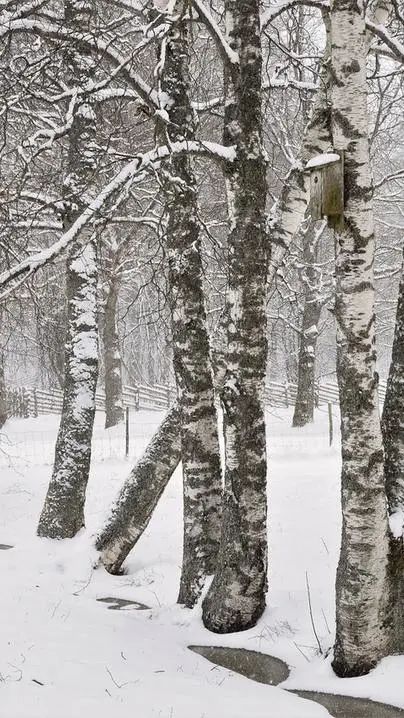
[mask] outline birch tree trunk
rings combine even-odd
[[[124,413],[122,387],[122,365],[117,322],[117,315],[118,293],[119,281],[113,276],[107,285],[104,309],[103,340],[105,373],[105,410],[106,414],[105,423],[105,428],[113,427],[123,421],[124,417]]]
[[[5,380],[4,359],[4,354],[0,352],[0,430],[6,422],[8,417],[7,398],[7,393]]]
[[[221,542],[216,573],[203,605],[204,626],[215,632],[224,633],[246,629],[254,625],[264,610],[267,581],[266,496],[266,444],[263,400],[267,357],[266,320],[265,310],[268,257],[265,210],[267,191],[262,135],[261,87],[262,59],[258,0],[227,0],[225,5],[228,40],[233,50],[238,53],[239,63],[232,63],[226,97],[225,114],[224,145],[236,145],[236,160],[226,173],[230,218],[230,233],[228,239],[229,285],[227,297],[228,339],[225,383],[221,394],[224,416],[225,448],[225,488]]]
[[[66,266],[67,319],[68,323],[65,357],[65,371],[62,416],[57,439],[53,472],[38,527],[38,535],[51,538],[72,538],[84,524],[84,510],[85,496],[90,466],[92,433],[95,410],[95,395],[98,373],[97,280],[97,246],[94,238],[89,242],[85,233],[70,246]],[[96,122],[95,112],[90,100],[78,95],[73,110],[73,121],[70,129],[67,174],[64,183],[64,228],[68,229],[85,208],[89,198],[89,190],[97,165]],[[66,51],[66,61],[73,85],[84,90],[95,72],[96,62],[82,44],[70,41]],[[65,22],[75,33],[90,29],[94,9],[92,0],[65,0]],[[84,233],[92,231],[90,226]]]
[[[214,399],[213,377],[202,282],[202,264],[196,181],[189,156],[171,158],[163,164],[161,173],[166,205],[167,221],[166,243],[169,263],[169,282],[173,346],[173,359],[181,421],[181,449],[183,476],[184,534],[183,541],[183,562],[178,602],[192,608],[199,597],[207,575],[213,574],[220,542],[222,484],[217,417]],[[185,17],[186,3],[176,3],[176,12],[180,12],[180,19],[174,20],[169,34],[163,42],[161,56],[164,60],[161,79],[161,97],[170,99],[165,108],[170,121],[161,134],[168,134],[168,143],[195,139],[195,120],[189,97],[189,21]]]
[[[304,275],[304,304],[300,339],[298,372],[297,393],[294,411],[293,422],[293,427],[301,427],[314,421],[315,395],[315,368],[316,350],[318,335],[318,325],[321,313],[322,303],[319,293],[319,272],[316,266],[318,258],[318,247],[317,234],[312,222],[303,238],[304,245],[303,252],[303,260],[305,264]]]
[[[304,170],[307,161],[316,155],[328,152],[332,147],[329,67],[331,46],[329,21],[328,12],[324,12],[323,16],[326,32],[326,45],[322,61],[318,89],[315,96],[311,117],[306,127],[301,149],[299,161],[291,168],[286,179],[279,199],[271,209],[268,222],[273,246],[268,278],[269,286],[273,283],[277,270],[281,264],[301,226],[306,214],[309,185],[309,175]]]
[[[333,667],[338,676],[356,676],[366,674],[386,652],[388,632],[385,622],[387,584],[387,519],[384,482],[383,452],[378,405],[378,380],[376,369],[373,266],[374,256],[374,231],[368,135],[366,67],[367,48],[363,2],[355,0],[333,0],[331,8],[333,86],[332,90],[333,136],[335,149],[344,151],[345,209],[344,226],[336,231],[336,272],[337,372],[340,397],[342,456],[342,543],[336,583],[336,614],[337,628]]]
[[[392,612],[392,652],[404,652],[404,551],[403,536],[404,514],[404,361],[404,255],[403,257],[402,274],[399,289],[392,354],[382,418],[382,426],[385,456],[385,469],[386,489],[391,528],[389,563],[390,567]]]
[[[154,436],[142,457],[135,466],[122,488],[105,525],[96,540],[96,547],[100,554],[101,562],[109,572],[115,574],[120,572],[124,561],[143,533],[166,486],[181,459],[180,414],[178,407],[174,405]]]

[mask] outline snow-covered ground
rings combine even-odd
[[[88,490],[87,529],[72,541],[56,542],[35,538],[36,524],[50,476],[57,417],[13,421],[6,425],[0,444],[0,543],[14,545],[13,549],[0,552],[0,718],[176,718],[314,718],[328,715],[326,709],[277,688],[260,685],[212,665],[186,648],[190,644],[223,645],[245,647],[278,656],[291,665],[291,676],[284,686],[328,691],[367,697],[404,707],[404,657],[387,658],[368,678],[339,680],[332,675],[328,653],[332,644],[334,625],[334,579],[339,543],[339,446],[328,447],[327,413],[317,410],[315,424],[307,429],[292,429],[289,410],[268,412],[270,586],[267,610],[258,625],[248,632],[226,636],[213,636],[202,627],[199,607],[193,611],[176,606],[181,557],[181,485],[179,471],[172,480],[148,528],[126,565],[128,574],[114,578],[101,569],[94,570],[93,538],[131,465],[162,418],[160,413],[140,412],[132,417],[131,460],[123,459],[124,443],[122,430],[103,431],[101,414],[97,418],[94,464]],[[150,611],[112,610],[95,599],[108,596],[137,600],[152,607]],[[311,599],[314,623],[321,652],[310,620],[308,593]]]

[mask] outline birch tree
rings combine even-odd
[[[236,160],[226,173],[230,223],[228,246],[227,340],[226,373],[221,397],[224,415],[225,455],[225,486],[221,542],[216,573],[203,605],[203,620],[206,627],[215,632],[224,633],[246,629],[254,625],[264,610],[267,583],[266,496],[266,447],[263,399],[267,354],[265,303],[268,260],[265,208],[267,195],[266,174],[262,135],[262,57],[258,0],[247,0],[243,3],[227,0],[225,4],[228,50],[228,79],[225,107],[224,143],[236,145]]]
[[[178,407],[174,406],[163,421],[146,450],[129,475],[112,507],[110,514],[96,541],[96,548],[100,553],[100,559],[105,568],[111,573],[120,573],[123,562],[134,547],[148,525],[154,510],[167,484],[181,459],[180,413]]]
[[[332,103],[334,148],[344,153],[344,224],[336,229],[336,272],[337,372],[340,396],[342,457],[342,543],[336,583],[336,611],[337,625],[333,664],[334,671],[341,676],[355,676],[367,673],[386,652],[388,631],[383,623],[386,597],[388,544],[382,443],[378,402],[378,380],[376,369],[373,266],[374,258],[374,233],[372,199],[372,183],[369,155],[366,72],[367,45],[363,2],[333,0],[331,8],[332,56]]]
[[[319,331],[319,322],[324,299],[321,295],[321,272],[317,264],[319,253],[319,242],[323,233],[324,225],[317,231],[311,221],[303,237],[303,261],[305,265],[303,271],[304,297],[303,315],[300,336],[297,392],[293,418],[293,426],[298,427],[313,422],[315,403],[315,370],[316,348]]]
[[[85,496],[90,467],[92,434],[95,411],[95,394],[98,372],[97,279],[98,275],[96,239],[92,238],[93,230],[90,224],[69,248],[66,269],[67,319],[68,326],[65,359],[64,389],[62,415],[56,445],[54,469],[38,525],[38,535],[51,538],[71,538],[84,526],[84,512]],[[64,199],[63,222],[65,231],[69,229],[87,206],[91,185],[97,165],[96,116],[92,102],[82,94],[77,94],[72,101],[72,124],[70,133],[66,175],[64,183]],[[78,90],[84,90],[93,79],[97,59],[79,42],[72,42],[66,49],[66,60],[71,80]],[[74,32],[90,31],[94,10],[93,0],[65,0],[65,24]]]
[[[168,252],[170,301],[172,320],[173,356],[181,421],[181,453],[183,472],[184,540],[182,572],[178,602],[191,607],[199,597],[207,575],[213,574],[219,546],[221,497],[222,485],[217,421],[203,291],[200,231],[198,216],[197,187],[189,156],[173,157],[163,163],[161,173],[167,216],[166,244]],[[161,65],[160,98],[171,98],[162,108],[168,113],[167,143],[189,141],[195,139],[195,119],[189,96],[189,67],[190,63],[189,40],[189,22],[186,17],[187,3],[172,3],[172,9],[179,13],[179,19],[171,19],[172,26],[161,47],[160,58]]]

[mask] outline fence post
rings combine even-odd
[[[34,416],[37,417],[38,417],[38,402],[37,391],[35,387],[33,391],[34,405]]]
[[[287,381],[285,384],[285,399],[286,407],[289,408],[289,385]]]
[[[24,418],[29,418],[29,392],[28,394],[24,386],[21,391],[21,417]]]
[[[329,446],[332,446],[333,440],[333,418],[332,409],[332,405],[329,401],[328,405],[328,409],[329,429]]]
[[[135,410],[138,411],[139,411],[140,407],[140,392],[139,388],[136,389],[135,400]]]
[[[170,386],[168,386],[167,389],[167,406],[169,409],[171,402],[171,393]]]
[[[129,406],[127,406],[125,412],[126,417],[125,426],[125,454],[126,458],[127,458],[129,454],[130,438],[130,428],[129,419],[130,415],[129,410]]]

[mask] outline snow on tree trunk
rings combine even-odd
[[[107,287],[104,312],[103,339],[105,374],[105,410],[106,414],[105,423],[105,428],[110,428],[120,423],[124,418],[124,413],[122,389],[122,366],[117,321],[118,288],[116,279],[112,278]]]
[[[387,591],[387,518],[384,485],[383,453],[378,402],[378,378],[376,370],[373,262],[374,258],[374,229],[368,135],[366,67],[367,48],[363,2],[355,0],[333,0],[331,8],[332,56],[332,104],[334,149],[344,151],[345,209],[344,226],[336,231],[336,275],[337,369],[340,397],[342,457],[342,543],[336,583],[336,612],[337,626],[333,667],[338,676],[355,676],[367,673],[386,652],[388,632],[384,623]]]
[[[314,420],[315,397],[315,369],[316,349],[318,334],[318,324],[320,319],[322,304],[319,294],[319,272],[317,266],[318,244],[316,240],[316,235],[313,224],[311,223],[303,238],[304,245],[303,252],[303,260],[305,264],[304,277],[304,304],[300,339],[298,372],[297,393],[294,411],[293,422],[293,427],[302,427]]]
[[[404,258],[403,256],[402,274],[399,289],[392,354],[382,418],[382,426],[385,455],[385,473],[387,498],[390,516],[390,523],[391,529],[389,562],[391,579],[393,620],[392,633],[392,651],[402,653],[404,649],[404,554],[403,535],[404,513],[404,425],[403,421],[404,409]]]
[[[101,562],[110,573],[119,573],[123,562],[143,533],[166,486],[181,459],[180,414],[178,407],[174,406],[157,431],[142,457],[135,466],[122,488],[105,525],[96,540],[96,548],[101,554]]]
[[[181,420],[181,436],[183,479],[184,530],[182,571],[178,601],[192,608],[199,597],[207,576],[214,572],[220,540],[222,485],[218,428],[202,281],[200,226],[198,218],[197,186],[190,158],[185,155],[181,157],[173,157],[163,163],[161,173],[167,217],[166,243],[169,266],[169,298],[171,309],[173,348],[173,358]],[[169,34],[163,42],[161,56],[164,60],[159,96],[168,103],[162,108],[168,112],[169,123],[161,132],[163,142],[167,133],[169,143],[195,139],[195,120],[189,97],[189,32],[189,20],[180,18],[174,21]],[[177,3],[176,11],[184,15],[186,8]]]
[[[221,542],[216,573],[203,604],[203,618],[205,626],[215,632],[224,633],[246,629],[254,625],[264,610],[267,581],[266,494],[266,445],[264,407],[263,402],[267,355],[266,322],[266,286],[268,262],[268,240],[266,232],[265,204],[267,195],[266,174],[262,137],[261,83],[262,61],[259,12],[259,0],[247,0],[243,3],[228,0],[225,4],[229,43],[240,59],[232,65],[226,94],[224,144],[236,146],[236,159],[226,171],[230,218],[230,231],[228,241],[229,283],[227,296],[228,338],[225,381],[221,396],[224,415],[225,449],[225,488]]]
[[[95,395],[98,373],[97,281],[98,277],[96,240],[88,241],[93,229],[87,227],[82,235],[70,246],[66,266],[67,319],[68,324],[65,360],[64,392],[62,414],[56,446],[53,472],[38,527],[38,535],[51,538],[72,538],[84,524],[84,510],[85,496],[90,467],[92,434],[95,411]],[[85,209],[90,197],[90,187],[97,167],[96,121],[95,112],[90,100],[77,94],[72,111],[73,115],[69,138],[69,148],[67,162],[67,175],[64,182],[64,205],[63,220],[65,229],[69,228]],[[91,81],[96,68],[96,61],[81,43],[70,42],[66,50],[66,61],[74,87],[85,89]],[[86,0],[65,0],[65,23],[76,33],[90,28],[93,11],[93,2]]]

